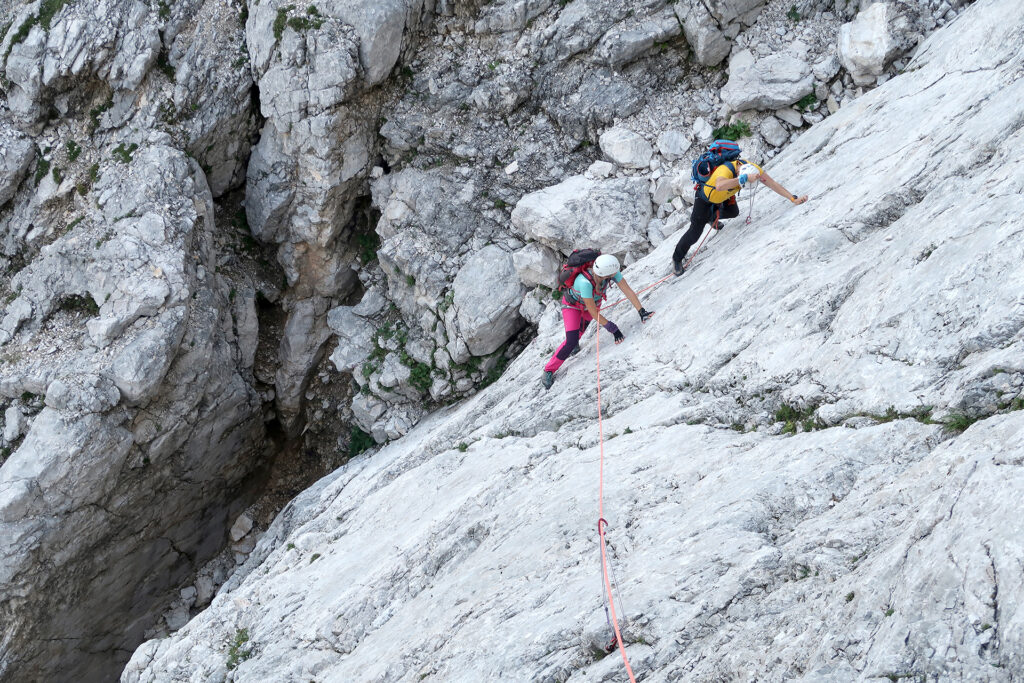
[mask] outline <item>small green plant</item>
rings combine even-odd
[[[167,50],[165,48],[160,50],[156,63],[158,68],[162,71],[173,84],[176,79],[176,71],[174,66],[170,62]]]
[[[375,444],[373,437],[357,427],[352,427],[349,448],[349,457],[352,458],[373,447]]]
[[[53,166],[51,174],[53,179],[57,185],[60,185],[64,178],[63,172],[61,168],[57,166]]]
[[[462,442],[458,444],[457,448],[459,452],[463,452],[463,453],[467,451],[469,447],[467,443],[463,442]]]
[[[891,607],[889,607],[884,613],[886,617],[889,617],[893,615],[895,610]]]
[[[355,235],[355,240],[358,250],[358,258],[364,264],[368,264],[377,259],[377,251],[380,245],[380,240],[379,236],[374,230],[366,232],[360,232]]]
[[[492,71],[496,70],[497,66],[501,64],[503,60],[499,59],[488,63],[487,68],[491,71]]]
[[[950,432],[957,433],[963,432],[980,419],[980,417],[974,417],[960,413],[950,414],[945,423],[945,429]]]
[[[727,139],[735,141],[752,134],[749,123],[741,120],[733,124],[720,127],[714,130],[713,135],[713,139]]]
[[[309,563],[311,564],[316,560],[320,558],[322,556],[318,553],[314,553],[310,558]]]
[[[99,307],[93,299],[89,296],[72,295],[63,299],[58,306],[59,310],[74,312],[81,312],[91,316],[99,315]]]
[[[494,208],[498,209],[502,209],[508,206],[506,202],[503,199],[499,198],[494,201]]]
[[[981,625],[980,630],[983,632],[989,630],[993,626],[989,623],[985,623]]]
[[[112,155],[114,159],[124,164],[129,164],[132,160],[132,155],[138,148],[138,143],[131,143],[127,148],[122,141],[112,152]]]
[[[294,543],[288,543],[286,547],[287,550],[292,550],[296,547]]]
[[[100,118],[104,112],[112,108],[113,104],[112,98],[103,103],[89,110],[90,124],[90,133],[96,132],[100,124]]]
[[[161,20],[165,21],[169,19],[171,15],[171,11],[169,6],[165,0],[159,0],[158,5],[158,15]]]
[[[627,426],[624,431],[623,434],[629,434],[633,433],[633,430],[629,427]]]
[[[803,97],[797,101],[795,106],[802,112],[812,111],[817,106],[818,102],[816,95],[812,92]]]
[[[284,7],[278,8],[276,16],[272,26],[272,31],[275,38],[275,43],[281,39],[284,29],[287,25],[288,13],[295,8],[295,5],[289,5]]]
[[[740,433],[745,433],[745,427],[743,423],[735,422],[730,425],[731,429]]]
[[[792,5],[790,9],[787,11],[786,16],[789,19],[794,22],[798,22],[801,20],[801,16],[796,6],[797,5]]]
[[[228,649],[228,657],[226,665],[229,670],[233,670],[241,663],[252,657],[252,649],[245,647],[249,640],[248,629],[237,629],[235,636]]]
[[[850,602],[854,599],[855,595],[856,594],[852,591],[845,595],[845,600],[848,604]]]
[[[41,180],[50,172],[51,165],[50,161],[44,158],[40,158],[37,163],[36,171],[34,177],[35,184],[38,185]]]
[[[79,156],[82,150],[82,148],[73,140],[69,140],[66,144],[67,156],[69,163],[74,162]]]
[[[409,274],[407,274],[405,280],[407,285],[411,287],[415,285],[415,279],[413,275]]]

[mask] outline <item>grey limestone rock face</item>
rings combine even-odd
[[[157,134],[137,149],[129,163],[103,163],[81,219],[47,246],[13,278],[16,298],[5,305],[0,349],[5,355],[3,397],[25,401],[26,392],[45,395],[45,407],[32,417],[24,441],[0,466],[0,613],[5,651],[2,660],[3,675],[22,680],[51,679],[71,670],[85,679],[110,679],[120,663],[115,649],[132,648],[160,613],[170,590],[216,551],[234,504],[228,489],[239,484],[258,463],[262,424],[260,401],[237,366],[226,283],[215,274],[213,201],[199,166]]]
[[[311,370],[322,356],[328,335],[324,318],[333,299],[349,294],[356,287],[352,254],[347,252],[341,239],[372,166],[380,96],[372,89],[390,73],[420,16],[420,0],[389,0],[336,4],[311,9],[281,2],[263,3],[252,8],[245,27],[249,51],[260,92],[260,108],[267,119],[250,161],[247,178],[247,216],[254,233],[262,240],[279,243],[278,259],[287,276],[289,288],[285,304],[289,317],[289,342],[282,345],[276,400],[287,430],[294,431],[299,427],[303,393]],[[278,16],[284,17],[284,27],[274,31]]]
[[[757,59],[748,49],[732,57],[729,66],[729,80],[721,94],[723,100],[734,112],[750,109],[775,109],[795,102],[813,91],[813,77],[808,64],[799,58],[785,54],[777,54]]]
[[[13,197],[18,186],[24,178],[35,155],[34,147],[29,139],[10,126],[0,123],[0,207]]]
[[[657,14],[646,17],[634,23],[628,24],[622,28],[615,28],[607,32],[600,40],[594,51],[596,57],[611,66],[620,67],[647,53],[658,43],[662,43],[679,35],[683,30],[672,8],[667,8]]]
[[[490,245],[473,254],[458,272],[453,283],[454,303],[458,324],[459,335],[465,342],[471,354],[478,356],[492,353],[524,324],[517,311],[522,301],[524,290],[521,286],[511,254],[494,245]]]
[[[646,182],[640,179],[622,178],[603,180],[591,180],[581,176],[575,176],[559,184],[527,195],[516,205],[511,217],[513,225],[527,237],[541,242],[566,255],[582,245],[592,245],[607,253],[621,253],[641,249],[646,241],[644,231],[651,214],[651,206]]]

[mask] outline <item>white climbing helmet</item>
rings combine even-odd
[[[594,261],[593,272],[600,277],[610,277],[619,271],[620,267],[618,260],[614,255],[608,254],[602,254]]]
[[[746,174],[751,182],[755,180],[754,176],[758,176],[759,180],[760,171],[755,165],[751,164],[745,164],[740,167],[739,172],[740,175]]]

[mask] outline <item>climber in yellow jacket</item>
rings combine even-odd
[[[798,197],[787,190],[763,171],[761,167],[741,158],[723,163],[716,167],[706,182],[696,188],[694,205],[691,214],[690,227],[677,244],[672,256],[674,273],[677,277],[684,272],[684,260],[689,249],[700,237],[708,223],[714,221],[713,228],[722,229],[721,219],[738,217],[739,207],[735,196],[743,187],[760,181],[775,192],[797,205],[804,203],[809,198],[805,195]]]

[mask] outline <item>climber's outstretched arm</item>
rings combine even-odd
[[[789,200],[793,203],[799,205],[809,200],[807,195],[799,197],[791,193],[769,176],[766,172],[762,172],[759,177],[760,181],[781,196]]]

